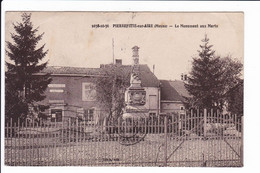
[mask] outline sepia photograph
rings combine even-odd
[[[5,79],[4,101],[4,164],[11,167],[20,166],[45,166],[128,167],[244,167],[244,161],[244,105],[244,12],[123,12],[51,11],[6,11],[5,16],[4,75]]]

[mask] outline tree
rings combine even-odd
[[[230,90],[226,93],[227,103],[227,110],[233,114],[238,115],[233,117],[235,122],[236,121],[240,123],[234,123],[236,124],[236,128],[240,133],[242,129],[242,124],[241,118],[243,115],[243,80],[240,80],[235,86],[229,89]]]
[[[101,68],[101,72],[103,77],[97,78],[95,82],[96,84],[97,98],[98,102],[102,108],[103,110],[107,110],[109,115],[107,118],[112,121],[116,121],[121,114],[124,107],[124,95],[126,88],[130,86],[130,77],[131,67],[129,66],[116,65],[112,64],[108,64]]]
[[[203,45],[200,45],[201,50],[198,50],[198,57],[193,57],[192,69],[186,80],[185,86],[189,93],[193,96],[191,100],[193,105],[198,108],[205,108],[209,109],[214,108],[222,109],[226,101],[226,94],[228,90],[234,86],[238,82],[242,69],[242,65],[240,62],[233,60],[229,57],[221,58],[215,55],[215,50],[212,50],[213,45],[209,45],[209,40],[206,34],[205,37],[202,41]]]
[[[6,54],[9,58],[9,62],[6,61],[7,71],[6,70],[5,83],[6,81],[5,98],[6,101],[5,106],[6,114],[6,118],[11,118],[15,119],[28,117],[33,110],[42,110],[46,108],[44,105],[37,104],[37,102],[43,100],[45,97],[44,92],[51,81],[50,74],[40,75],[35,74],[42,71],[47,65],[48,61],[42,63],[43,59],[47,55],[48,50],[44,51],[45,44],[39,47],[37,45],[40,40],[41,40],[44,33],[37,35],[35,34],[38,32],[38,28],[34,29],[31,20],[31,14],[24,13],[20,16],[22,17],[22,22],[14,24],[13,25],[16,33],[11,33],[12,42],[7,41],[6,43],[7,47]]]
[[[221,60],[223,74],[222,75],[222,80],[224,88],[223,88],[225,95],[225,100],[227,100],[226,95],[227,97],[227,92],[229,92],[231,88],[235,87],[236,85],[241,84],[241,73],[243,69],[243,65],[237,60],[233,59],[229,56],[219,59]]]
[[[238,84],[237,84],[233,87],[229,89],[229,90],[226,94],[228,106],[227,108],[230,112],[239,116],[243,116],[243,80],[240,80]]]

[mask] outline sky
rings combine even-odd
[[[222,57],[229,56],[243,63],[244,48],[244,28],[243,13],[169,13],[165,12],[161,13],[142,12],[138,13],[128,12],[32,12],[31,20],[34,27],[39,27],[39,34],[44,32],[44,36],[38,45],[46,44],[46,50],[49,49],[45,59],[49,61],[48,66],[65,66],[97,68],[102,64],[112,63],[113,59],[121,59],[124,65],[132,64],[132,47],[136,46],[140,47],[139,53],[140,63],[149,65],[150,69],[155,65],[155,74],[159,79],[176,80],[180,80],[181,73],[188,73],[191,69],[192,57],[198,56],[199,46],[206,33],[215,52]],[[13,42],[9,34],[14,32],[12,23],[21,22],[21,12],[6,12],[5,31],[5,40]],[[153,24],[153,28],[116,28],[112,26],[115,24],[135,24],[140,25]],[[216,27],[196,28],[183,28],[180,24],[187,25],[213,25]],[[109,28],[92,28],[96,24],[108,24]],[[167,25],[167,28],[156,28],[155,24],[162,25]]]

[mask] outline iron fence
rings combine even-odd
[[[12,166],[180,166],[234,166],[239,167],[243,166],[243,117],[229,114],[223,115],[219,111],[209,110],[190,110],[183,113],[163,113],[157,116],[145,116],[141,118],[129,117],[125,119],[120,118],[116,121],[108,121],[105,117],[100,121],[94,117],[91,119],[83,117],[64,117],[62,122],[53,122],[46,120],[20,121],[8,120],[5,124],[5,164]]]

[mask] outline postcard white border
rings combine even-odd
[[[190,171],[199,172],[213,172],[217,171],[232,172],[247,172],[245,171],[259,172],[260,142],[260,115],[258,109],[259,98],[260,70],[259,64],[260,60],[259,42],[260,36],[260,24],[259,20],[260,12],[260,2],[221,2],[217,1],[213,2],[207,2],[179,1],[175,2],[165,1],[162,2],[158,1],[134,1],[130,2],[124,1],[97,1],[93,2],[87,1],[79,1],[75,2],[71,1],[10,1],[2,1],[1,28],[1,58],[1,103],[4,102],[4,50],[5,41],[4,40],[4,28],[5,11],[153,11],[176,12],[222,12],[243,11],[245,15],[244,24],[245,29],[244,50],[244,59],[245,71],[244,75],[245,81],[245,119],[245,136],[244,140],[245,144],[245,151],[244,158],[245,168],[220,168],[216,169],[212,168],[130,168],[100,167],[102,168],[80,167],[10,167],[4,166],[4,142],[3,135],[4,133],[2,129],[4,123],[3,118],[4,108],[2,103],[1,106],[1,113],[2,117],[1,126],[1,135],[2,139],[1,146],[1,168],[3,165],[3,170],[5,173],[14,172],[20,172],[33,173],[37,172],[41,173],[52,172],[62,172],[66,173],[77,172],[130,172],[136,171],[163,172],[186,172]]]

